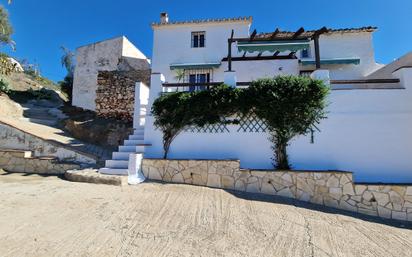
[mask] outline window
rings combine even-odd
[[[301,50],[301,58],[309,58],[310,56],[310,49],[309,48]]]
[[[211,78],[212,70],[206,69],[201,69],[197,70],[185,70],[186,77],[186,81],[190,83],[207,83],[211,82]],[[207,89],[205,85],[199,85],[197,86],[191,86],[189,87],[189,91],[203,90]]]
[[[201,48],[205,47],[205,33],[204,31],[202,32],[192,32],[191,39],[191,47],[194,48]]]

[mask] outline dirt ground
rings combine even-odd
[[[215,189],[185,185],[147,183],[131,187],[121,187],[68,182],[56,177],[42,177],[35,175],[11,174],[0,172],[0,256],[189,256],[346,256],[412,256],[412,232],[410,224],[395,223],[350,214],[284,200],[271,198],[261,195],[248,195]]]

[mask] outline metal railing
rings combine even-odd
[[[208,82],[206,83],[163,83],[163,93],[176,92],[188,92],[195,91],[208,90],[212,87],[217,86],[223,84],[223,82]]]

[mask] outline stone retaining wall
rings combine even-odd
[[[63,163],[54,158],[48,157],[37,157],[25,156],[25,151],[0,150],[0,168],[10,172],[16,172],[38,174],[50,175],[63,174],[68,170],[72,169],[76,169],[80,168],[80,165],[72,163]]]
[[[248,192],[281,196],[330,207],[386,218],[412,221],[412,185],[375,185],[353,184],[352,172],[332,171],[283,171],[249,170],[240,169],[240,162],[236,160],[178,160],[144,159],[142,168],[145,176],[150,179],[168,182],[182,183]]]
[[[97,157],[66,147],[62,144],[49,140],[44,139],[25,132],[12,126],[0,122],[0,149],[20,149],[25,150],[29,149],[33,152],[35,156],[52,156],[56,157],[61,161],[68,161],[87,164],[95,164]]]
[[[137,71],[100,71],[98,74],[96,96],[96,111],[97,115],[107,118],[115,118],[124,120],[129,122],[133,121],[134,105],[135,85],[138,81],[150,86],[150,78],[151,70],[139,70]]]

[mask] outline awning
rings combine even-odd
[[[344,64],[350,64],[359,65],[360,63],[360,58],[359,58],[353,57],[355,58],[340,58],[322,59],[320,61],[321,65],[325,65]],[[315,65],[316,63],[316,61],[315,60],[307,59],[302,59],[301,62],[302,65]]]
[[[211,63],[178,63],[170,64],[170,68],[171,70],[180,69],[205,69],[216,68],[220,67],[221,63],[219,62],[213,62]]]
[[[240,52],[245,51],[250,53],[257,52],[263,52],[267,51],[272,52],[278,52],[276,51],[282,52],[289,51],[294,52],[305,49],[309,49],[310,45],[309,44],[310,40],[294,40],[292,41],[267,41],[261,42],[263,41],[257,42],[238,42],[237,45],[238,49]]]

